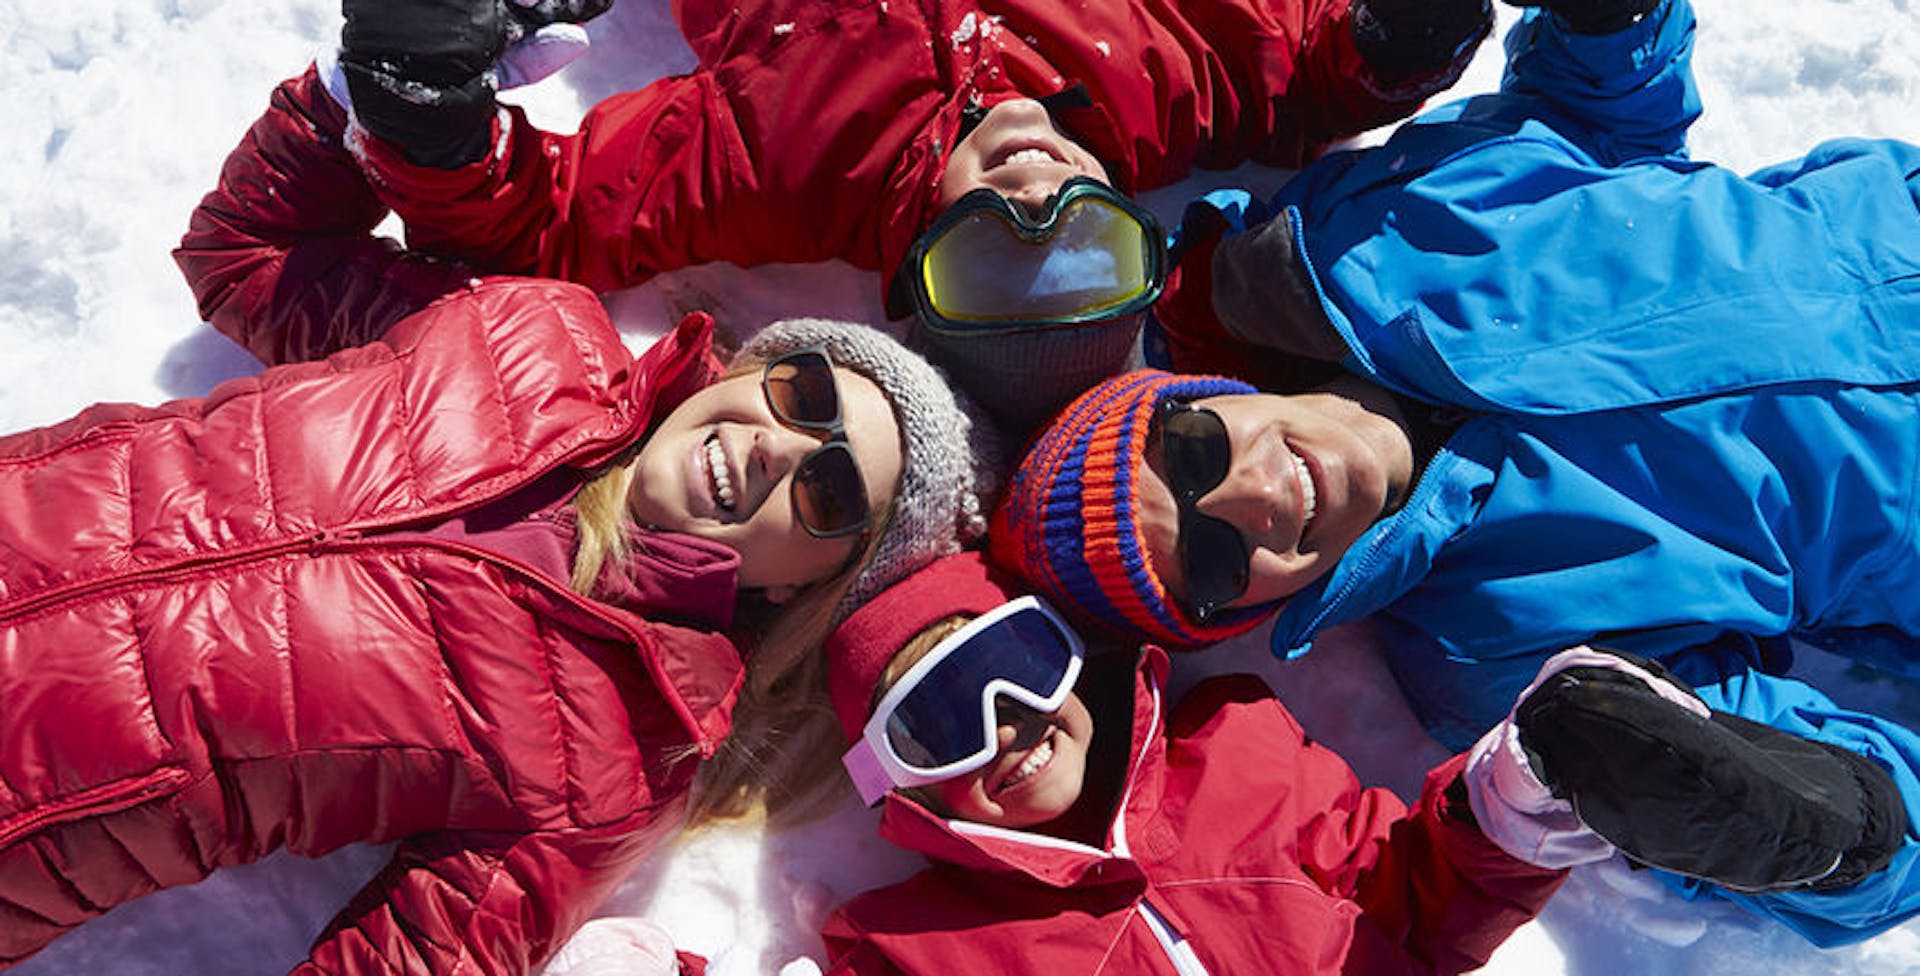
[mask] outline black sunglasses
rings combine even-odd
[[[1229,522],[1198,512],[1198,501],[1224,481],[1231,468],[1232,446],[1225,425],[1215,412],[1183,401],[1169,400],[1161,406],[1157,419],[1163,477],[1175,500],[1178,513],[1177,554],[1186,584],[1186,602],[1195,619],[1202,623],[1245,593],[1250,577],[1250,552],[1240,532]]]
[[[763,369],[762,389],[775,418],[789,428],[825,435],[820,446],[808,453],[792,473],[792,504],[802,527],[815,538],[834,538],[862,532],[868,524],[870,508],[864,482],[845,433],[845,425],[831,360],[824,349],[815,347],[791,351],[768,362]]]

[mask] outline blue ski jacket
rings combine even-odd
[[[1463,420],[1423,470],[1407,504],[1369,530],[1331,572],[1281,607],[1272,636],[1275,653],[1302,654],[1322,627],[1373,615],[1395,632],[1394,670],[1416,711],[1445,744],[1459,749],[1499,719],[1548,654],[1590,641],[1666,659],[1717,706],[1870,754],[1892,768],[1920,824],[1920,744],[1898,723],[1843,710],[1806,685],[1773,676],[1788,634],[1915,675],[1920,666],[1920,543],[1915,531],[1920,438],[1920,146],[1858,139],[1825,143],[1804,158],[1745,176],[1688,158],[1684,134],[1701,109],[1688,63],[1695,23],[1687,0],[1669,0],[1633,27],[1601,37],[1566,33],[1551,16],[1530,10],[1508,37],[1508,70],[1500,93],[1457,101],[1411,121],[1381,146],[1327,157],[1304,170],[1268,202],[1228,190],[1197,201],[1188,213],[1235,230],[1284,219],[1354,372]],[[1827,945],[1866,937],[1920,910],[1913,843],[1886,872],[1840,895],[1732,896]]]

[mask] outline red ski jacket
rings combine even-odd
[[[1565,876],[1506,856],[1473,825],[1463,796],[1448,795],[1463,762],[1457,758],[1431,772],[1419,804],[1411,812],[1387,790],[1361,788],[1343,759],[1312,742],[1263,682],[1252,676],[1217,677],[1194,688],[1168,717],[1157,699],[1167,669],[1165,653],[1153,649],[1138,672],[1130,773],[1104,849],[1034,833],[941,819],[897,792],[887,797],[881,830],[892,842],[926,855],[934,865],[900,884],[861,894],[836,912],[824,929],[834,974],[1034,973],[1049,976],[1164,973],[1409,974],[1457,973],[1477,968],[1514,929],[1536,914]]]
[[[399,841],[392,859],[320,937],[299,973],[529,973],[678,821],[696,763],[726,734],[742,663],[728,637],[737,559],[697,540],[665,535],[627,570],[636,583],[618,605],[575,596],[551,564],[485,545],[493,516],[549,511],[573,483],[638,440],[651,423],[715,376],[706,322],[694,318],[635,362],[591,293],[573,284],[505,279],[474,282],[398,321],[379,342],[222,384],[207,397],[152,407],[99,405],[62,424],[0,438],[0,747],[0,967],[28,956],[61,933],[129,899],[285,848],[312,856],[355,842]],[[269,280],[227,280],[228,296],[348,294],[372,309],[406,307],[374,282],[299,278],[302,263],[261,244],[271,231],[234,229],[232,255]],[[327,329],[293,313],[294,333],[317,336]],[[311,199],[354,197],[337,187],[308,187]],[[253,173],[260,194],[282,175],[267,167]],[[324,266],[350,276],[369,267],[349,260]],[[373,253],[328,245],[313,254]],[[227,174],[245,171],[245,144]],[[203,210],[196,228],[222,222]]]
[[[1354,48],[1347,0],[1137,0],[1069,4],[1050,0],[675,0],[675,13],[701,67],[601,101],[571,136],[538,131],[517,108],[505,113],[490,157],[453,171],[411,166],[395,148],[367,136],[359,148],[384,200],[406,220],[411,245],[498,271],[531,272],[577,281],[601,291],[634,285],[662,271],[718,260],[743,265],[836,259],[889,273],[937,211],[937,185],[968,108],[1084,86],[1092,106],[1055,112],[1061,127],[1104,161],[1120,189],[1135,192],[1171,184],[1197,166],[1223,168],[1251,159],[1279,166],[1301,166],[1329,142],[1411,114],[1424,96],[1451,82],[1468,57],[1410,88],[1386,91]]]

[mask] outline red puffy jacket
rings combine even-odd
[[[393,858],[319,939],[301,973],[525,973],[553,950],[676,822],[696,763],[726,734],[742,663],[727,636],[737,559],[672,536],[691,561],[632,564],[639,586],[618,607],[573,595],[551,569],[474,543],[487,529],[461,514],[551,508],[556,492],[638,440],[651,422],[714,377],[705,321],[692,320],[636,363],[590,292],[557,282],[495,280],[473,283],[398,322],[380,342],[224,384],[207,397],[150,408],[105,404],[62,424],[0,439],[0,963],[3,967],[115,904],[286,848],[310,856],[356,842],[399,841]],[[229,281],[231,294],[353,293],[375,308],[412,305],[420,294],[388,303],[377,281],[308,281],[289,275],[255,228],[232,237],[264,280]],[[349,276],[364,264],[328,263]],[[245,170],[245,144],[228,173]]]
[[[900,884],[861,894],[837,911],[824,930],[834,974],[1197,974],[1435,974],[1476,969],[1513,930],[1537,913],[1565,876],[1508,857],[1464,817],[1465,799],[1448,794],[1463,761],[1457,758],[1431,772],[1420,804],[1412,812],[1384,789],[1362,789],[1343,759],[1312,742],[1263,682],[1252,676],[1216,678],[1197,686],[1168,717],[1157,700],[1167,669],[1165,653],[1152,648],[1137,677],[1128,779],[1104,849],[1029,832],[944,820],[897,793],[888,795],[881,830],[892,842],[926,855],[935,865]]]
[[[1099,157],[1121,189],[1137,192],[1182,180],[1193,166],[1226,167],[1248,160],[1298,167],[1331,141],[1403,117],[1456,76],[1471,48],[1443,73],[1387,93],[1354,48],[1347,0],[1122,0],[1072,4],[1043,0],[675,0],[675,13],[701,67],[598,103],[573,136],[543,133],[512,109],[491,157],[453,171],[410,166],[395,149],[368,136],[360,148],[384,199],[406,220],[411,244],[498,271],[538,272],[606,290],[633,285],[663,271],[717,260],[743,265],[840,259],[866,269],[891,270],[936,212],[938,183],[967,108],[1084,85],[1093,105],[1055,112],[1061,127]]]

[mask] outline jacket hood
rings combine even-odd
[[[628,388],[629,398],[647,414],[649,429],[692,395],[717,381],[724,375],[725,366],[713,349],[715,322],[707,312],[692,312],[685,316],[674,329],[647,348],[635,361]]]
[[[1160,806],[1165,780],[1165,719],[1162,696],[1169,669],[1167,653],[1152,644],[1143,648],[1133,672],[1131,729],[1125,777],[1116,811],[1106,828],[1102,847],[1028,830],[1003,828],[941,817],[897,790],[885,797],[880,832],[890,843],[963,870],[1061,890],[1089,891],[1117,884],[1139,885],[1144,877],[1130,859],[1140,842],[1157,843],[1163,839],[1143,835]]]

